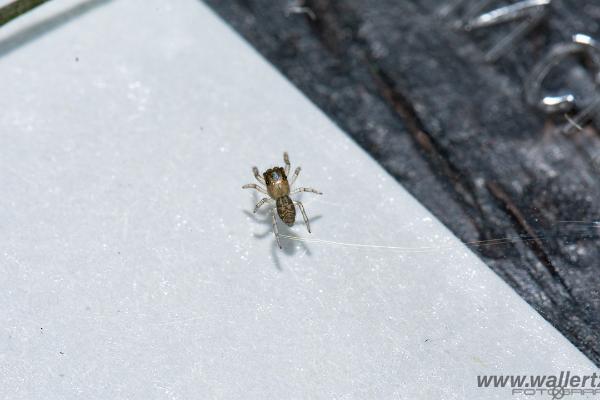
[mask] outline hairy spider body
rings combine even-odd
[[[289,226],[293,226],[295,220],[296,212],[294,204],[289,196],[290,190],[290,186],[284,168],[278,167],[274,167],[264,172],[263,175],[269,196],[276,201],[276,206],[277,214],[283,222]]]
[[[290,169],[290,164],[288,154],[284,153],[285,168],[279,167],[274,167],[265,171],[261,177],[257,167],[253,167],[253,173],[257,181],[263,185],[251,184],[247,184],[243,186],[244,189],[251,188],[269,196],[262,199],[256,204],[254,211],[255,213],[263,204],[275,202],[275,205],[272,210],[272,221],[274,233],[279,247],[281,248],[275,214],[288,226],[293,226],[296,216],[296,211],[295,206],[297,205],[301,212],[308,231],[310,233],[310,224],[302,203],[291,199],[290,195],[301,192],[309,192],[317,194],[323,194],[315,189],[302,187],[291,190],[296,179],[300,172],[301,168],[297,167],[290,181],[288,181],[288,176]]]
[[[296,216],[296,212],[295,207],[291,198],[286,195],[276,199],[276,207],[278,215],[283,222],[289,226],[293,226]]]

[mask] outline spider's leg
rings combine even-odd
[[[293,190],[290,194],[293,194],[301,192],[309,192],[317,194],[322,195],[323,193],[315,189],[306,187],[301,187]]]
[[[255,165],[252,169],[254,175],[257,180],[258,181],[264,185],[266,185],[264,178],[260,175],[258,168]]]
[[[278,229],[276,221],[276,212],[274,207],[272,210],[272,222],[274,234],[278,245],[281,250],[282,248],[280,242]]]
[[[301,212],[306,226],[309,233],[311,233],[310,227],[309,220],[305,211],[303,204],[299,201],[293,201],[294,204],[298,206]]]
[[[290,187],[292,187],[294,185],[295,181],[297,178],[301,170],[301,167],[297,167],[295,170],[293,175],[290,181]]]
[[[263,188],[258,185],[254,184],[247,184],[241,187],[244,189],[255,189],[260,192],[268,195],[267,191]]]
[[[269,202],[273,200],[272,199],[267,197],[264,198],[263,198],[256,204],[253,212],[256,213],[260,207],[264,204]]]
[[[285,173],[287,177],[288,175],[291,167],[288,154],[287,152],[284,152],[283,156],[285,165]]]

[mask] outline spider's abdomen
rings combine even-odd
[[[293,225],[295,221],[296,212],[294,204],[289,196],[282,196],[277,199],[276,202],[277,213],[282,221],[289,226]]]

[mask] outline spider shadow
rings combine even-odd
[[[281,235],[298,236],[293,230],[277,218],[277,224],[282,248],[280,250],[273,232],[271,212],[272,206],[263,206],[255,213],[243,209],[244,214],[251,218],[256,222],[265,226],[265,231],[261,233],[253,233],[254,237],[258,239],[264,239],[272,236],[271,249],[271,253],[275,266],[279,271],[283,270],[279,255],[282,251],[288,257],[293,256],[299,249],[303,250],[305,255],[312,256],[310,248],[305,242],[286,239],[281,237]],[[252,210],[259,199],[259,197],[254,193],[253,197]],[[308,217],[311,223],[320,219],[322,215],[318,215],[313,217]],[[300,214],[295,223],[300,224],[304,226],[304,222]]]

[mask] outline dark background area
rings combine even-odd
[[[519,21],[467,32],[456,24],[477,0],[431,0],[409,1],[385,0],[307,0],[303,2],[258,0],[205,0],[212,7],[463,241],[529,237],[503,244],[472,246],[479,257],[594,362],[600,366],[600,242],[594,225],[600,204],[600,143],[593,123],[568,135],[559,132],[566,120],[563,114],[547,115],[525,103],[523,89],[533,68],[557,43],[569,41],[574,33],[584,33],[600,39],[600,5],[591,0],[553,0],[546,18],[497,61],[487,62],[483,54],[518,26]],[[546,85],[557,92],[594,92],[595,88],[586,60],[575,58],[561,65]],[[490,1],[486,11],[508,4]],[[588,223],[568,223],[560,221],[584,221]]]

